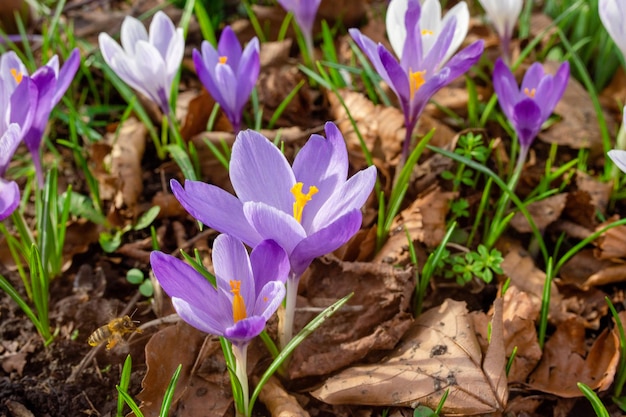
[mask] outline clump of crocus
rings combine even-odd
[[[299,27],[304,39],[309,57],[313,57],[313,27],[318,9],[322,0],[278,0],[279,4],[288,12],[293,13],[295,20]]]
[[[240,130],[243,109],[249,98],[258,78],[260,69],[259,50],[259,43],[256,37],[251,40],[243,50],[240,43],[231,28],[227,26],[222,33],[216,50],[208,41],[203,41],[200,52],[194,48],[193,55],[193,61],[199,78],[207,90],[224,111],[236,133]]]
[[[441,20],[441,7],[438,0],[426,0],[421,7],[419,0],[392,0],[389,6],[386,23],[390,42],[399,60],[381,44],[377,44],[356,29],[350,29],[350,33],[354,40],[370,59],[376,70],[397,96],[404,115],[406,134],[402,154],[404,162],[408,156],[413,130],[429,99],[440,89],[468,70],[479,59],[484,47],[483,40],[477,41],[454,55],[453,54],[466,36],[469,18],[466,2],[460,2]]]
[[[332,122],[325,125],[327,139],[317,135],[312,135],[290,166],[282,152],[261,134],[249,130],[240,132],[233,146],[230,164],[230,177],[236,196],[212,185],[196,181],[186,181],[184,188],[175,180],[171,180],[171,188],[176,197],[189,213],[204,224],[217,230],[237,237],[253,248],[266,238],[276,241],[288,254],[291,267],[290,277],[287,284],[285,318],[281,325],[281,342],[283,347],[291,339],[298,284],[301,275],[315,258],[331,252],[343,245],[360,229],[362,219],[361,208],[373,188],[376,178],[376,169],[372,166],[347,179],[349,165],[346,145],[340,131]]]
[[[232,350],[236,360],[236,374],[242,389],[244,403],[242,413],[247,417],[249,396],[246,366],[247,348],[251,340],[262,332],[267,322],[280,305],[285,295],[285,283],[289,270],[289,265],[285,251],[273,241],[268,240],[260,242],[252,251],[249,257],[242,242],[234,237],[222,234],[216,238],[213,248],[213,263],[216,281],[216,288],[201,274],[183,261],[158,251],[152,252],[150,258],[153,271],[161,286],[172,299],[173,306],[182,319],[192,326],[204,332],[224,337],[232,343]]]
[[[503,111],[513,126],[518,138],[520,146],[520,153],[518,159],[518,167],[516,171],[521,169],[531,145],[538,134],[543,124],[552,113],[556,105],[565,91],[569,77],[569,62],[563,62],[554,76],[544,72],[543,66],[539,63],[532,64],[526,72],[519,88],[511,69],[499,58],[494,65],[493,76],[493,85],[501,107]]]
[[[121,46],[106,33],[99,33],[99,46],[105,61],[124,82],[147,97],[159,106],[164,115],[169,117],[170,111],[170,98],[173,80],[180,67],[184,52],[184,40],[182,28],[175,28],[174,24],[166,14],[160,11],[155,14],[150,26],[149,35],[141,21],[128,15],[122,23],[121,32]]]
[[[9,125],[0,138],[0,222],[11,215],[18,206],[20,201],[20,192],[16,181],[7,181],[4,177],[11,159],[21,140],[21,130],[18,124],[13,123]]]
[[[13,51],[7,52],[0,61],[0,71],[1,85],[4,90],[0,95],[0,105],[5,105],[9,102],[9,114],[0,127],[4,128],[7,122],[17,122],[22,128],[22,136],[25,143],[32,156],[38,180],[39,185],[43,187],[43,170],[41,165],[40,150],[45,129],[51,112],[61,99],[74,78],[80,63],[80,54],[76,47],[60,69],[58,55],[53,56],[46,64],[38,69],[30,77],[23,64]],[[24,83],[24,87],[18,87]]]
[[[626,17],[626,3],[622,0],[599,0],[598,5],[600,19],[609,34],[626,59],[626,28],[624,24]]]
[[[523,7],[523,0],[479,0],[489,19],[492,23],[499,37],[503,58],[508,64],[510,61],[510,42],[512,38],[514,28]]]

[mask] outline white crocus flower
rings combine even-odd
[[[599,10],[599,15],[602,22],[607,31],[626,59],[626,27],[624,23],[626,19],[626,2],[623,0],[599,0],[598,6]]]
[[[523,5],[523,0],[479,0],[489,19],[492,23],[496,31],[503,42],[508,42],[512,38],[513,30],[521,12]]]
[[[469,28],[469,11],[467,5],[463,0],[450,9],[442,19],[442,12],[439,0],[426,0],[422,2],[421,14],[419,21],[420,28],[422,28],[422,40],[423,56],[426,56],[433,46],[439,34],[449,19],[456,19],[456,24],[453,39],[440,65],[444,65],[448,60],[456,51],[462,43],[466,36]],[[386,27],[388,36],[393,49],[398,57],[403,56],[403,50],[406,38],[405,17],[408,6],[408,0],[391,0],[387,11],[386,20]]]
[[[150,25],[149,35],[143,23],[135,18],[128,16],[124,19],[121,29],[121,46],[106,33],[99,33],[99,44],[104,60],[124,82],[149,98],[157,104],[165,114],[169,114],[169,99],[174,77],[179,69],[184,54],[184,40],[182,28],[175,28],[174,24],[165,13],[159,11],[155,15]]]

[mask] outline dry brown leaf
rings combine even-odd
[[[609,284],[617,283],[626,281],[626,264],[618,264],[613,266],[607,267],[589,276],[582,286],[582,288],[587,288]]]
[[[309,413],[302,408],[294,396],[288,394],[284,388],[276,378],[272,377],[266,382],[261,391],[258,399],[265,404],[272,417],[309,417]]]
[[[626,258],[626,225],[620,225],[607,230],[597,239],[594,242],[598,248],[594,251],[595,256],[602,259]],[[596,228],[596,231],[600,230],[609,224],[620,219],[616,216],[614,216]]]
[[[402,342],[388,358],[374,365],[367,365],[350,368],[327,380],[325,385],[311,394],[329,404],[357,404],[383,406],[404,405],[414,407],[419,403],[435,409],[446,388],[450,391],[443,407],[443,414],[467,416],[501,411],[505,408],[508,392],[506,381],[501,302],[497,302],[492,327],[492,345],[483,358],[464,302],[447,300],[444,304],[421,315],[404,337]]]
[[[598,212],[605,214],[613,188],[613,181],[605,182],[593,177],[584,171],[577,171],[576,176],[576,185],[579,190],[587,192],[591,198],[591,203]]]
[[[416,198],[414,202],[394,219],[388,239],[374,259],[375,262],[401,263],[409,257],[406,232],[408,232],[413,242],[422,242],[429,247],[436,247],[442,240],[446,231],[446,218],[449,208],[449,203],[457,194],[453,192],[444,192],[438,187],[433,187]]]
[[[207,126],[208,121],[215,105],[215,101],[204,88],[200,91],[185,91],[178,95],[176,106],[176,114],[178,118],[183,120],[180,132],[182,138],[187,141],[193,136],[205,131]],[[218,131],[232,131],[232,127],[221,108],[214,123],[213,130]]]
[[[197,416],[220,417],[226,415],[232,403],[232,398],[229,390],[224,388],[230,386],[228,374],[218,339],[202,333],[180,320],[176,325],[169,326],[154,334],[145,347],[147,372],[142,383],[143,390],[136,397],[143,402],[140,407],[145,417],[159,416],[162,399],[168,384],[178,364],[183,365],[177,385],[170,410],[177,410],[176,417],[193,417]]]
[[[289,375],[292,379],[315,375],[324,375],[338,370],[364,358],[369,353],[394,348],[412,321],[410,299],[415,287],[411,272],[385,264],[342,262],[331,256],[314,261],[300,282],[300,293],[304,298],[300,297],[296,314],[296,327],[301,328],[320,312],[341,297],[354,291],[354,295],[346,305],[325,322],[299,345],[292,355],[288,370]]]
[[[594,255],[594,249],[583,249],[577,253],[560,268],[559,274],[563,283],[574,285],[579,288],[588,288],[588,284],[585,283],[589,277],[614,265],[611,261],[599,259]]]
[[[561,215],[566,204],[567,198],[567,194],[563,193],[548,197],[539,201],[534,202],[526,206],[526,208],[530,214],[535,224],[540,230],[544,230],[549,225],[558,219]],[[528,233],[532,231],[531,227],[526,218],[521,212],[517,212],[514,216],[510,223],[512,227],[521,233]]]
[[[147,129],[143,123],[134,117],[129,117],[119,128],[117,137],[113,134],[107,134],[108,140],[114,142],[111,152],[111,176],[117,180],[119,184],[119,188],[117,193],[114,198],[114,204],[116,208],[128,207],[133,208],[136,204],[143,191],[143,183],[141,162],[143,158],[147,133]]]
[[[619,360],[619,339],[616,334],[607,329],[599,335],[588,351],[586,347],[585,336],[585,328],[581,321],[572,319],[559,324],[555,332],[545,344],[542,358],[536,370],[531,374],[528,384],[530,388],[562,397],[567,398],[579,397],[584,396],[576,384],[581,381],[594,390],[605,391],[612,384]]]

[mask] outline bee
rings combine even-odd
[[[142,330],[137,328],[135,322],[127,315],[119,318],[115,318],[105,325],[97,329],[91,334],[87,340],[90,346],[97,346],[101,344],[106,340],[107,342],[106,349],[109,350],[111,349],[120,342],[125,334],[136,332],[141,334]]]

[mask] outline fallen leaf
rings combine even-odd
[[[288,394],[284,388],[276,378],[272,377],[266,382],[261,391],[258,399],[265,404],[272,417],[309,417],[309,413],[302,408],[294,396]]]
[[[560,217],[565,207],[567,199],[567,193],[562,193],[545,198],[527,205],[526,208],[531,216],[535,224],[539,230],[543,230]],[[532,231],[531,227],[526,218],[521,212],[517,212],[513,217],[510,224],[516,230],[521,233],[528,233]]]
[[[405,405],[415,408],[419,403],[435,409],[445,390],[450,390],[441,412],[446,415],[475,415],[503,411],[506,405],[508,390],[506,381],[501,302],[496,303],[492,331],[492,343],[484,358],[469,318],[465,303],[448,300],[440,307],[429,310],[420,316],[407,332],[399,346],[385,360],[373,365],[366,365],[350,368],[327,380],[323,386],[311,393],[317,398],[331,404],[359,404],[381,406]]]

